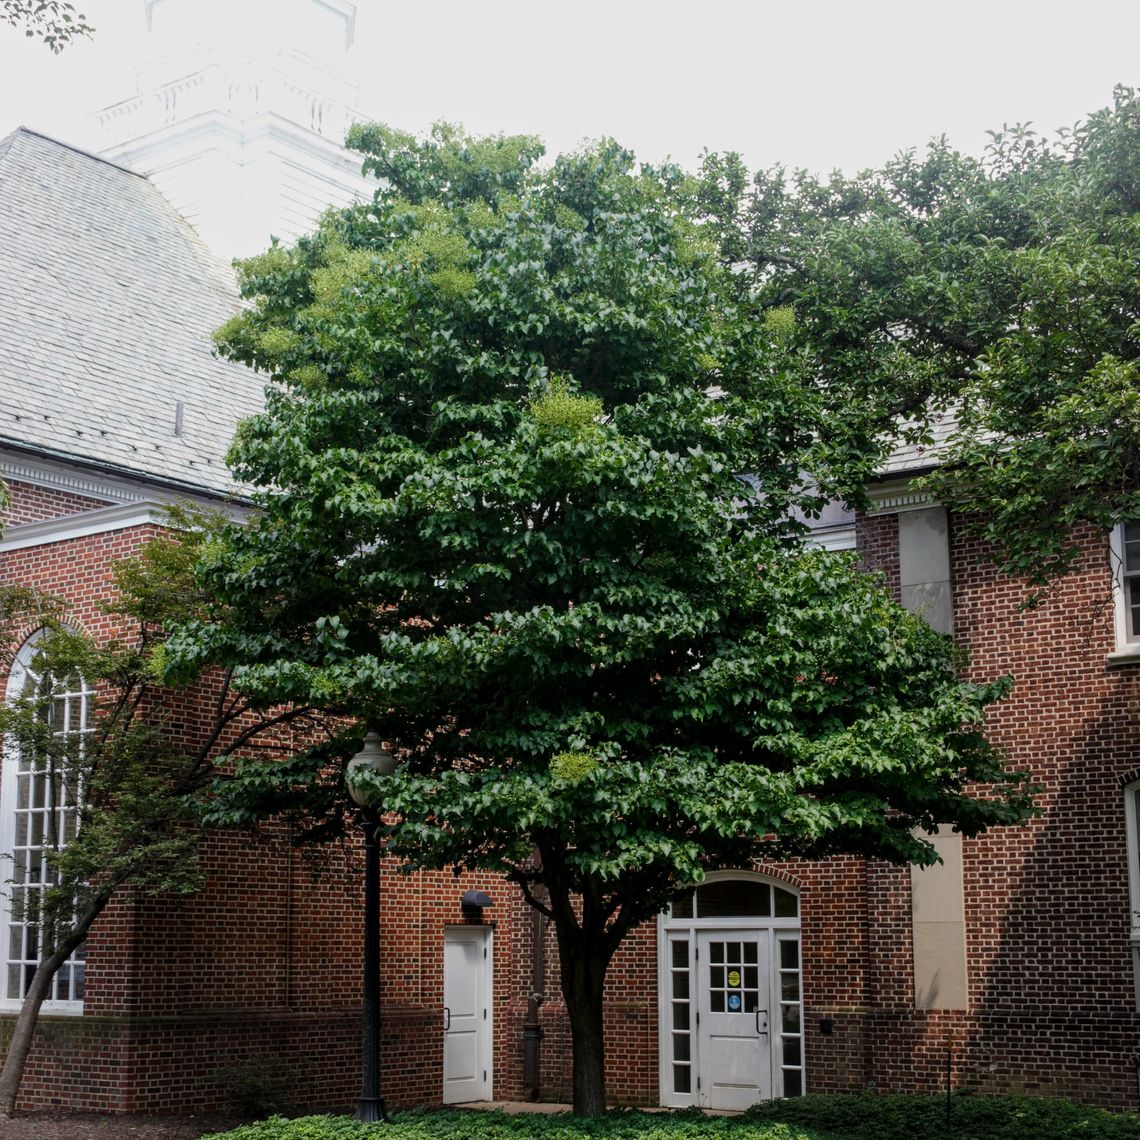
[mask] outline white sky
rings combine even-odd
[[[682,4],[676,0],[359,0],[356,48],[347,56],[362,80],[359,106],[367,115],[418,132],[440,117],[463,122],[472,132],[538,133],[553,153],[574,147],[580,139],[611,135],[646,159],[669,157],[693,167],[703,147],[740,150],[752,168],[779,162],[820,171],[880,164],[898,151],[945,132],[959,149],[979,154],[988,129],[1023,120],[1049,132],[1109,103],[1114,82],[1140,85],[1140,3],[1135,0],[941,0],[707,0]],[[134,64],[145,51],[143,0],[73,0],[97,28],[94,42],[73,45],[56,58],[41,44],[0,25],[0,137],[21,124],[95,150],[100,141],[85,113],[134,93]],[[182,0],[205,13],[210,6],[201,0]],[[228,30],[215,15],[215,33]],[[227,0],[231,10],[247,0]]]

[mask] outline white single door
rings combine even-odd
[[[735,932],[701,932],[697,935],[698,1033],[699,1103],[713,1109],[742,1109],[771,1097],[770,985],[767,932]]]
[[[448,1104],[491,1099],[491,930],[485,926],[446,928],[444,948],[444,1026],[443,1103]]]

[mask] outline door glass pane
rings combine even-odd
[[[755,941],[714,941],[709,943],[709,957],[716,965],[710,964],[708,972],[710,1011],[742,1014],[755,1011],[759,1006],[758,967],[745,967],[746,956],[756,959],[757,945]]]
[[[692,1026],[690,992],[690,946],[688,938],[672,938],[671,943],[669,981],[673,1031],[671,1037],[672,1053],[673,1093],[689,1095],[692,1090],[691,1066],[692,1060]]]
[[[779,984],[780,1002],[778,1013],[782,1064],[783,1096],[798,1096],[804,1093],[802,1015],[800,1002],[801,986],[799,969],[800,957],[799,941],[797,936],[781,935],[778,939]]]

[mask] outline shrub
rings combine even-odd
[[[214,1073],[214,1079],[220,1089],[226,1109],[239,1116],[254,1119],[289,1112],[293,1108],[292,1089],[296,1087],[295,1071],[281,1058],[276,1056],[252,1057],[230,1064]]]
[[[708,1118],[699,1113],[648,1114],[639,1112],[613,1112],[604,1117],[578,1120],[566,1114],[542,1115],[530,1113],[510,1116],[499,1112],[443,1111],[418,1111],[397,1114],[390,1124],[363,1125],[345,1117],[314,1116],[292,1120],[277,1117],[211,1137],[204,1140],[361,1140],[365,1138],[392,1140],[582,1140],[772,1140],[829,1140],[823,1135],[805,1127],[772,1121],[746,1121],[736,1118]]]
[[[1139,1140],[1140,1119],[1132,1115],[1124,1116],[1058,1099],[954,1095],[948,1123],[944,1096],[883,1095],[866,1094],[835,1096],[818,1095],[768,1102],[749,1110],[744,1119],[757,1122],[778,1121],[801,1125],[840,1140],[999,1140],[1069,1140],[1077,1135],[1084,1140]]]
[[[708,1117],[695,1110],[653,1114],[635,1111],[612,1112],[600,1118],[578,1119],[565,1114],[550,1115],[442,1110],[419,1110],[396,1114],[391,1124],[363,1125],[345,1117],[316,1116],[293,1120],[274,1118],[205,1140],[445,1140],[1073,1140],[1140,1140],[1140,1118],[1122,1116],[1060,1100],[1008,1097],[954,1096],[949,1126],[944,1097],[867,1095],[813,1096],[768,1102],[736,1117]]]

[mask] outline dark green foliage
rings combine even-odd
[[[609,939],[656,912],[677,882],[694,882],[712,863],[858,849],[903,862],[931,857],[912,830],[954,821],[969,833],[1023,816],[1027,806],[977,732],[985,706],[1002,688],[960,684],[949,643],[892,604],[843,557],[801,551],[796,509],[811,513],[832,461],[817,448],[822,410],[814,387],[787,365],[788,314],[760,322],[730,295],[739,283],[717,261],[710,226],[690,209],[691,186],[674,170],[637,170],[629,153],[608,142],[535,172],[533,140],[469,140],[444,127],[423,145],[377,125],[353,134],[392,180],[373,205],[328,215],[316,236],[247,261],[241,272],[254,306],[218,334],[224,352],[274,373],[266,412],[245,423],[231,454],[237,475],[259,487],[260,515],[205,544],[201,578],[226,613],[183,629],[170,643],[174,663],[222,662],[255,701],[312,704],[372,725],[400,746],[402,769],[379,794],[400,817],[389,842],[415,865],[487,866],[533,886],[535,846],[560,892],[595,898]],[[213,819],[237,823],[286,806],[300,788],[318,825],[335,816],[346,798],[328,750],[284,763],[246,763],[218,794]],[[570,778],[551,760],[568,753],[592,758]],[[965,797],[970,784],[995,785],[996,797]]]
[[[1092,1140],[1123,1140],[1140,1136],[1140,1120],[1135,1115],[1121,1116],[1066,1100],[1022,1097],[953,1096],[949,1123],[944,1096],[864,1095],[850,1096],[813,1096],[769,1102],[749,1110],[744,1120],[758,1122],[779,1121],[804,1127],[837,1140],[942,1140],[943,1136],[972,1140],[1071,1140],[1076,1136]]]
[[[694,1112],[651,1114],[639,1112],[615,1112],[585,1121],[562,1114],[505,1114],[497,1112],[416,1111],[396,1114],[389,1124],[364,1125],[343,1117],[310,1117],[289,1121],[277,1118],[240,1128],[204,1140],[304,1140],[355,1140],[362,1137],[390,1137],[394,1140],[585,1140],[774,1140],[828,1140],[824,1134],[810,1128],[776,1122],[745,1122],[738,1118],[708,1118]]]
[[[758,321],[736,271],[718,262],[712,197],[693,208],[694,186],[674,168],[644,169],[612,141],[535,169],[533,139],[468,140],[445,127],[423,145],[381,126],[353,133],[390,180],[372,205],[329,214],[313,237],[246,261],[241,275],[252,306],[217,334],[222,352],[272,373],[265,412],[244,424],[230,455],[237,476],[260,489],[249,525],[224,527],[202,548],[201,582],[219,608],[172,636],[168,661],[176,669],[222,664],[253,702],[321,707],[395,741],[402,765],[374,794],[395,817],[387,841],[412,867],[481,867],[503,873],[556,922],[576,1055],[598,1058],[604,969],[622,937],[711,867],[796,855],[863,852],[906,863],[933,857],[922,833],[949,822],[968,834],[1025,817],[1030,802],[980,734],[985,707],[1004,687],[961,683],[950,643],[895,605],[845,557],[802,549],[803,518],[818,510],[825,491],[850,477],[851,458],[828,441],[821,388],[798,364],[794,315],[780,308]],[[342,761],[357,748],[363,727],[345,728],[340,744],[284,762],[246,762],[216,793],[211,820],[237,824],[283,809],[307,814],[322,837],[346,816]],[[592,1112],[603,1105],[600,1068],[592,1073]],[[592,1041],[577,1036],[589,1009]]]
[[[960,431],[941,471],[926,484],[945,502],[972,516],[977,530],[995,543],[1003,568],[1038,585],[1068,570],[1076,554],[1071,528],[1083,520],[1101,527],[1140,516],[1140,281],[1135,265],[1140,236],[1140,101],[1132,88],[1117,87],[1113,104],[1049,141],[1022,126],[996,132],[982,160],[965,157],[939,139],[921,156],[906,151],[881,169],[821,180],[801,172],[763,171],[745,191],[735,157],[711,156],[696,196],[715,221],[725,259],[737,265],[741,291],[750,291],[760,312],[791,305],[796,318],[787,341],[789,358],[818,382],[831,415],[824,418],[820,443],[851,477],[833,485],[855,502],[892,440],[928,440],[931,415],[947,412],[957,417]]]
[[[312,1117],[291,1121],[272,1119],[211,1138],[230,1140],[348,1140],[352,1138],[389,1136],[394,1140],[613,1140],[941,1140],[948,1137],[969,1140],[1070,1140],[1077,1136],[1091,1140],[1124,1140],[1140,1136],[1140,1121],[1134,1116],[1121,1116],[1063,1100],[1015,1097],[997,1098],[954,1096],[949,1125],[944,1097],[867,1095],[812,1096],[767,1102],[737,1117],[708,1117],[693,1111],[667,1113],[615,1112],[587,1121],[560,1115],[441,1111],[400,1113],[387,1125],[362,1125],[344,1117]]]

